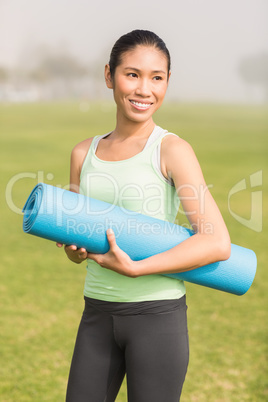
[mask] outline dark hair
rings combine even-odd
[[[136,29],[120,37],[116,42],[113,47],[111,51],[109,65],[112,78],[114,77],[116,67],[121,64],[122,60],[122,55],[126,52],[133,49],[139,45],[150,46],[154,47],[158,49],[164,53],[167,59],[168,69],[168,73],[170,70],[171,62],[170,58],[170,54],[163,40],[153,32],[146,30],[140,30]]]

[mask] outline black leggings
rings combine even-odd
[[[120,311],[113,309],[113,313],[102,309],[102,302],[94,304],[94,300],[85,298],[85,307],[79,328],[71,366],[66,398],[66,402],[114,402],[121,386],[125,373],[127,378],[128,402],[178,402],[179,400],[188,365],[189,353],[185,295],[181,299],[177,300],[177,305],[170,309],[170,301],[163,301],[155,308],[154,302],[127,303],[109,303],[113,305],[139,305],[149,307],[144,309],[133,310],[131,315],[124,310]],[[165,309],[169,304],[169,311]]]

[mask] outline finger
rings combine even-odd
[[[82,252],[81,254],[81,251],[78,255],[78,258],[82,259],[86,259],[87,257],[87,253],[86,252]]]
[[[56,243],[56,246],[60,248],[64,245],[61,243]]]
[[[70,251],[76,251],[77,250],[77,246],[73,245],[66,245],[65,248],[65,250]]]
[[[77,249],[77,250],[73,252],[77,254],[78,258],[82,260],[87,258],[87,252],[85,248],[79,248],[81,249]]]
[[[110,249],[115,247],[116,246],[117,246],[115,235],[112,229],[110,227],[106,232],[108,241],[110,246]]]

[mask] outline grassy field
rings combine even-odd
[[[85,265],[73,265],[53,243],[23,233],[21,209],[30,191],[38,181],[64,186],[68,183],[70,151],[76,143],[86,138],[109,131],[114,127],[114,106],[109,104],[62,103],[58,104],[34,104],[0,105],[1,157],[1,231],[2,239],[0,295],[1,310],[0,321],[0,398],[2,402],[48,401],[53,402],[64,401],[67,377],[78,324],[83,306],[83,289],[85,274]],[[268,108],[264,106],[165,104],[156,117],[156,123],[176,133],[191,143],[201,164],[207,183],[212,185],[211,191],[226,221],[233,243],[253,249],[258,256],[258,270],[252,287],[245,295],[240,297],[187,283],[187,296],[190,345],[190,363],[181,401],[215,402],[226,401],[267,401],[267,291],[268,271],[266,266],[267,234],[267,192]],[[263,171],[263,185],[255,189],[263,192],[263,228],[261,232],[257,232],[239,223],[231,214],[228,208],[228,193],[235,184],[245,178],[249,188],[232,197],[231,210],[246,219],[250,219],[251,201],[249,176],[258,171]],[[125,382],[116,402],[127,402]],[[186,219],[180,214],[177,218],[180,224]]]

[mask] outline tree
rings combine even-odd
[[[264,52],[259,54],[249,56],[242,59],[239,65],[239,71],[243,79],[247,84],[254,85],[262,86],[265,92],[266,98],[268,102],[268,52]]]
[[[5,68],[1,66],[0,67],[0,82],[2,83],[7,81],[9,77],[9,71]]]
[[[88,74],[88,70],[75,59],[70,54],[46,54],[45,56],[31,72],[31,78],[37,81],[42,82],[46,82],[55,79],[60,79],[66,81],[77,78],[80,78]]]

